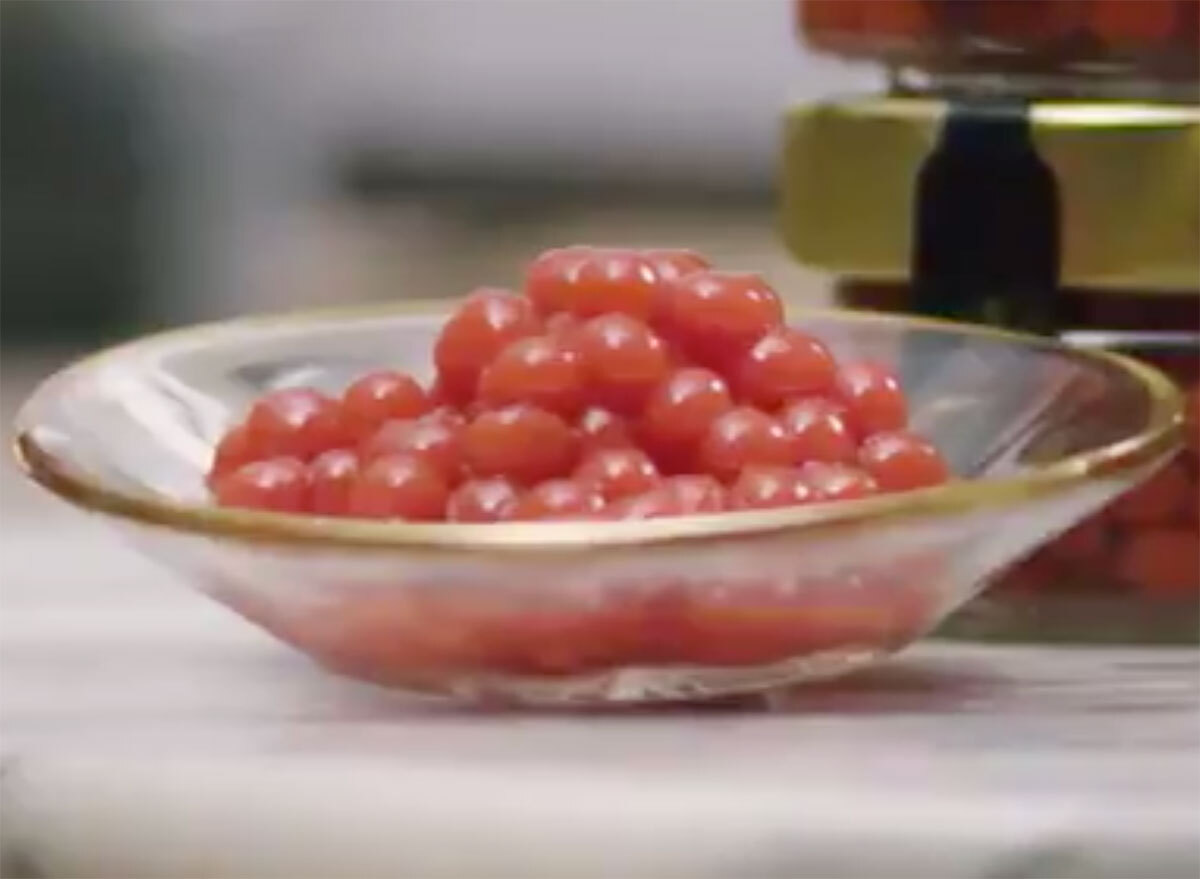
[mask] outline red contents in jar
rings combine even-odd
[[[1185,415],[1184,436],[1185,442],[1193,457],[1200,455],[1200,383],[1197,383],[1185,392],[1185,404],[1184,411]]]
[[[885,59],[905,58],[928,65],[974,63],[996,72],[1016,67],[1050,71],[1084,62],[1105,62],[1132,49],[1154,67],[1163,63],[1153,53],[1196,63],[1197,0],[915,0],[795,0],[796,20],[807,41],[818,48],[858,56]]]
[[[1117,553],[1119,572],[1124,579],[1148,594],[1179,595],[1192,595],[1200,588],[1200,534],[1195,527],[1155,527],[1129,533],[1118,546]]]
[[[884,37],[918,39],[928,33],[933,23],[933,17],[928,3],[918,0],[901,0],[897,2],[887,1],[867,3],[860,13],[861,26],[864,31]]]
[[[1114,521],[1130,526],[1166,524],[1182,517],[1187,508],[1190,496],[1195,493],[1196,487],[1187,472],[1184,462],[1177,461],[1168,465],[1141,484],[1118,499],[1111,507],[1109,512]]]
[[[1044,550],[1049,557],[1066,564],[1081,565],[1093,564],[1097,559],[1104,559],[1108,551],[1109,535],[1109,526],[1104,516],[1096,516],[1086,519],[1059,537]]]
[[[1088,4],[1073,0],[1006,0],[999,2],[983,1],[977,6],[974,27],[981,32],[1018,46],[1041,43],[1053,38],[1082,32],[1085,22],[1085,14]],[[1122,0],[1122,5],[1128,5],[1126,0]]]
[[[1185,382],[1185,447],[1175,458],[1099,512],[1082,521],[1040,550],[1036,555],[1007,574],[1001,585],[1008,588],[1048,590],[1086,590],[1100,594],[1126,594],[1154,600],[1195,599],[1200,593],[1200,466],[1196,440],[1199,427],[1197,403],[1200,386],[1196,382],[1197,362],[1195,356],[1173,357],[1157,354],[1151,362]]]
[[[1170,39],[1175,28],[1182,18],[1180,6],[1185,5],[1164,0],[1132,2],[1128,0],[1091,0],[1090,4],[1072,3],[1082,11],[1091,6],[1085,21],[1090,31],[1105,42],[1120,46],[1125,45],[1142,46],[1159,44]],[[1193,40],[1198,38],[1193,33]]]

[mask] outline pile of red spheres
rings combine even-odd
[[[384,369],[359,377],[337,399],[306,387],[269,392],[219,441],[209,475],[210,490],[221,505],[279,512],[364,518],[485,523],[510,520],[633,519],[828,502],[931,486],[947,480],[947,467],[934,445],[906,429],[908,404],[896,376],[880,363],[838,362],[819,338],[785,324],[780,298],[759,275],[718,271],[692,251],[616,249],[578,246],[548,251],[529,264],[522,292],[483,287],[469,294],[440,330],[434,350],[435,379],[428,388],[406,373]]]

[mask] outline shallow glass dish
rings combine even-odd
[[[367,368],[389,365],[423,374],[447,305],[405,305],[331,313],[246,319],[152,336],[96,355],[46,380],[19,413],[15,448],[31,478],[79,507],[103,515],[137,545],[200,589],[335,671],[386,685],[469,698],[536,703],[623,703],[706,698],[836,676],[878,661],[921,636],[1010,565],[1151,473],[1178,448],[1181,402],[1170,381],[1151,368],[1112,354],[1070,349],[1050,341],[965,325],[863,313],[792,311],[789,320],[826,339],[837,355],[883,360],[896,366],[909,393],[913,426],[936,440],[960,479],[938,488],[837,504],[630,522],[518,523],[482,525],[358,521],[221,509],[209,504],[203,479],[214,442],[255,396],[275,387],[303,384],[336,391]]]

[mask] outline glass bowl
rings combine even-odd
[[[130,541],[213,597],[334,671],[381,684],[466,698],[534,703],[627,703],[708,698],[833,677],[878,661],[920,637],[1009,566],[1151,473],[1178,448],[1181,402],[1170,381],[1152,368],[1113,354],[1068,349],[1054,342],[980,327],[856,312],[791,311],[788,320],[826,339],[836,354],[892,362],[909,391],[913,426],[936,440],[960,479],[939,488],[830,505],[629,522],[430,524],[319,518],[217,508],[209,504],[204,479],[214,441],[258,394],[298,383],[336,391],[367,368],[389,365],[423,374],[447,304],[408,304],[329,313],[245,319],[151,336],[93,356],[46,380],[19,413],[15,448],[27,474],[46,488],[119,527]]]

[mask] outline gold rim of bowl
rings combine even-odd
[[[1067,348],[1052,340],[1001,329],[937,319],[859,311],[789,308],[789,318],[811,317],[936,330],[1071,352],[1071,356],[1110,363],[1134,379],[1145,391],[1152,407],[1145,430],[1119,441],[1002,478],[954,481],[938,487],[833,504],[624,522],[584,521],[572,522],[472,524],[360,520],[271,513],[203,505],[121,491],[72,471],[26,429],[17,434],[13,448],[19,464],[32,480],[75,506],[144,524],[197,535],[220,536],[255,543],[465,551],[578,551],[597,548],[764,535],[817,526],[851,527],[888,518],[945,513],[1012,504],[1069,487],[1092,478],[1136,469],[1169,452],[1179,440],[1182,399],[1171,381],[1158,370],[1112,352]],[[27,406],[57,383],[110,360],[177,340],[196,344],[234,330],[267,327],[304,328],[324,321],[415,316],[445,312],[449,306],[445,301],[417,301],[240,318],[154,334],[97,352],[51,376],[36,390]]]

